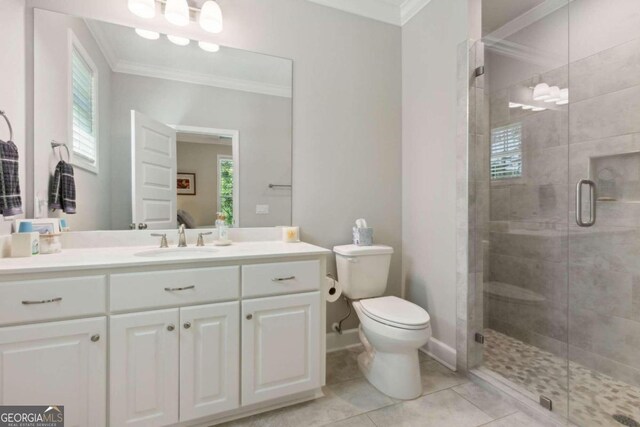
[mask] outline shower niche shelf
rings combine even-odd
[[[594,157],[590,157],[589,173],[590,179],[596,183],[598,202],[607,202],[640,203],[640,152],[630,152]]]

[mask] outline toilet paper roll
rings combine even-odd
[[[330,302],[334,302],[338,300],[342,293],[342,288],[339,281],[335,281],[330,277],[325,277],[325,282],[323,291],[326,301]]]

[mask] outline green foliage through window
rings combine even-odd
[[[233,223],[233,160],[224,158],[219,159],[219,166],[220,192],[219,196],[220,200],[220,209],[225,215],[227,224],[232,225]]]

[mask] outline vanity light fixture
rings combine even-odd
[[[551,95],[551,93],[549,85],[545,83],[539,83],[534,87],[533,92],[533,100],[538,101],[542,101],[548,99]]]
[[[523,104],[511,102],[509,102],[509,108],[518,108],[523,106]]]
[[[189,24],[190,20],[190,11],[189,6],[186,0],[167,0],[165,5],[164,14],[166,20],[171,23],[178,26],[185,26]]]
[[[218,44],[200,41],[199,40],[198,44],[201,49],[208,52],[214,53],[219,51],[220,50],[220,46]]]
[[[160,35],[158,32],[136,28],[135,31],[138,35],[146,39],[151,40],[155,40],[159,39]]]
[[[173,43],[179,46],[185,46],[189,45],[190,41],[190,39],[183,37],[172,35],[167,35],[167,38]]]
[[[223,23],[222,12],[220,7],[215,1],[211,0],[207,0],[203,5],[201,9],[199,19],[199,23],[202,29],[209,32],[216,33],[220,33],[223,29]]]
[[[149,19],[155,16],[155,0],[128,0],[128,9],[134,14],[142,18]]]
[[[546,110],[546,108],[542,107],[535,107],[535,106],[531,108],[531,111],[537,112]]]

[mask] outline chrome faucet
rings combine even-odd
[[[178,247],[187,247],[187,245],[185,233],[185,225],[181,224],[178,229]]]

